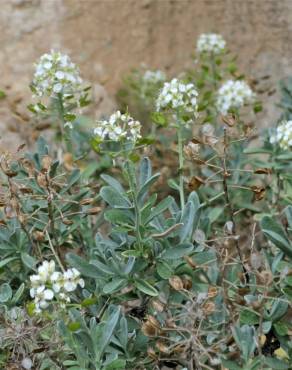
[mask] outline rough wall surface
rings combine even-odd
[[[275,85],[281,77],[292,74],[292,0],[1,0],[0,17],[0,59],[1,77],[0,88],[7,89],[9,103],[24,113],[30,98],[28,87],[33,71],[33,62],[42,54],[53,48],[67,52],[80,67],[84,78],[96,85],[96,98],[100,103],[97,110],[101,113],[107,113],[114,108],[113,97],[123,75],[133,67],[145,63],[150,67],[168,70],[172,75],[185,66],[190,66],[197,36],[203,32],[215,31],[222,34],[233,51],[239,54],[239,63],[243,71],[254,77],[272,74]],[[10,131],[23,131],[18,115],[10,116],[6,101],[0,105],[0,136],[5,139],[6,144],[15,144],[18,134]],[[266,121],[274,120],[275,113],[272,102],[266,112]]]

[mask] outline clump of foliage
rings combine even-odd
[[[200,36],[197,49],[198,57],[196,67],[167,82],[163,73],[147,71],[141,75],[135,71],[135,83],[128,84],[124,104],[135,107],[145,115],[150,131],[145,133],[140,122],[132,118],[126,108],[114,113],[106,120],[97,121],[91,132],[80,132],[78,110],[88,102],[88,88],[83,89],[78,69],[67,56],[54,52],[41,58],[32,87],[35,94],[47,102],[29,106],[39,120],[45,119],[54,125],[61,140],[57,151],[52,150],[42,136],[38,139],[35,152],[25,153],[21,146],[16,153],[4,153],[1,158],[0,263],[0,366],[7,369],[104,370],[124,369],[147,370],[174,368],[178,370],[211,369],[290,369],[292,353],[291,326],[292,266],[292,196],[290,124],[282,121],[274,133],[268,132],[258,137],[255,121],[261,105],[254,90],[237,71],[235,59],[231,59],[221,35],[209,34]],[[156,169],[161,166],[171,152],[172,164],[166,180]],[[82,159],[75,151],[85,141]],[[262,144],[255,146],[251,143],[256,137]],[[96,163],[107,163],[102,170]]]

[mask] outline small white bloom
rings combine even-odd
[[[101,141],[108,140],[117,141],[124,141],[122,140],[130,141],[134,143],[141,138],[141,126],[140,122],[136,121],[130,116],[126,114],[122,114],[118,111],[111,115],[108,121],[104,120],[97,121],[97,127],[93,130],[93,134]]]
[[[49,279],[51,275],[55,270],[55,263],[52,259],[51,261],[44,261],[38,268],[38,275],[40,280],[44,283]]]
[[[216,104],[218,111],[222,114],[227,114],[230,109],[238,109],[245,105],[253,102],[255,97],[255,93],[251,89],[245,81],[239,80],[228,80],[220,87],[217,93],[217,99]]]
[[[33,85],[35,90],[35,94],[40,97],[45,96],[50,97],[61,92],[61,91],[65,94],[73,94],[81,89],[82,80],[80,77],[78,68],[71,61],[69,57],[58,52],[52,51],[51,54],[45,54],[41,56],[36,66],[33,82]]]
[[[198,39],[197,44],[197,51],[200,53],[208,53],[219,54],[223,52],[225,48],[226,44],[226,42],[221,35],[212,33],[208,33],[210,34],[201,34]]]
[[[177,110],[179,109],[185,112],[192,113],[196,114],[197,110],[197,101],[198,93],[194,85],[190,83],[187,84],[175,78],[170,81],[171,82],[166,82],[161,90],[156,102],[157,112],[166,109],[173,110]]]
[[[282,149],[287,150],[292,148],[292,120],[288,121],[282,121],[278,126],[275,131],[275,132],[270,138],[270,142],[271,144],[275,144],[277,143]]]
[[[80,279],[80,273],[77,269],[73,268],[72,269],[68,269],[68,270],[64,272],[64,287],[65,291],[70,292],[74,291],[77,287],[77,285],[78,285],[83,288],[84,286],[84,281],[81,277]]]
[[[156,84],[165,81],[166,77],[164,73],[163,72],[159,70],[153,71],[148,70],[144,73],[143,77],[143,81],[147,83],[148,84]]]

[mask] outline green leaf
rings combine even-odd
[[[164,259],[177,259],[190,254],[193,250],[194,249],[194,245],[190,243],[184,243],[177,246],[174,246],[164,250],[161,256]]]
[[[74,169],[71,174],[68,180],[67,184],[62,190],[60,193],[63,194],[67,192],[80,178],[81,174],[79,169]]]
[[[226,368],[230,370],[242,370],[242,367],[238,365],[233,361],[227,360],[221,358],[222,365]]]
[[[158,292],[155,287],[154,287],[149,283],[144,280],[140,279],[135,279],[135,286],[142,292],[148,295],[153,296],[158,296],[159,293]]]
[[[151,176],[152,172],[152,169],[151,162],[148,157],[144,157],[141,162],[140,164],[139,175],[139,186],[141,187],[148,181]]]
[[[168,209],[171,204],[174,200],[173,197],[169,196],[168,197],[164,199],[156,206],[151,209],[151,212],[147,219],[145,221],[145,225],[146,225],[152,220],[163,212]]]
[[[247,309],[243,309],[240,313],[240,323],[243,324],[247,324],[251,325],[258,324],[259,322],[259,315],[255,312],[251,310]]]
[[[0,268],[1,268],[8,264],[12,261],[17,259],[17,257],[9,257],[7,258],[6,258],[0,261]]]
[[[132,206],[128,198],[122,194],[112,187],[108,186],[105,186],[101,189],[100,194],[103,200],[108,203],[111,207],[116,208],[123,208],[121,209],[127,208],[131,208]]]
[[[99,351],[102,355],[106,347],[109,343],[115,329],[118,323],[118,322],[120,315],[120,307],[115,307],[109,318],[107,318],[106,323],[102,331],[102,336],[100,340],[99,347]]]
[[[164,114],[163,114],[159,112],[152,112],[151,114],[151,118],[155,124],[160,125],[158,126],[166,127],[167,125],[167,119]]]
[[[139,191],[137,197],[138,202],[141,203],[142,203],[144,198],[147,194],[151,187],[156,181],[160,175],[160,173],[157,173],[149,178],[144,184]]]
[[[174,274],[173,269],[164,261],[162,261],[157,263],[157,272],[159,276],[163,279],[168,279]]]
[[[273,220],[273,218],[269,216],[264,216],[266,217],[263,217],[260,224],[263,232],[266,237],[271,241],[287,255],[291,258],[292,258],[292,246],[287,237],[285,233],[284,228],[280,224]]]
[[[125,191],[121,184],[116,179],[111,176],[104,174],[102,174],[101,177],[106,183],[116,190],[121,193],[125,193]]]
[[[68,324],[68,329],[72,332],[74,332],[80,329],[81,325],[80,322],[72,322]]]
[[[12,290],[9,284],[7,283],[5,283],[0,286],[0,302],[2,303],[6,302],[10,300],[12,296]]]
[[[280,370],[291,369],[290,365],[287,363],[283,361],[276,358],[270,357],[264,357],[264,361],[266,365],[267,365],[271,368],[276,370]]]
[[[192,234],[193,230],[195,215],[195,208],[192,202],[188,202],[185,207],[182,213],[181,221],[179,221],[183,224],[180,228],[179,231],[180,243],[184,242],[185,240],[189,239]]]
[[[106,284],[103,288],[103,292],[106,294],[110,294],[115,292],[119,290],[123,287],[124,287],[127,282],[125,279],[121,278],[115,278],[110,282]]]
[[[35,258],[31,256],[24,252],[22,253],[21,254],[21,259],[25,266],[26,266],[30,269],[33,269],[37,262]]]
[[[25,284],[23,283],[22,283],[17,290],[14,295],[12,301],[13,304],[16,304],[20,299],[24,292],[25,288]]]
[[[66,259],[70,265],[74,267],[79,270],[82,275],[86,277],[96,278],[100,278],[103,274],[101,274],[100,270],[94,265],[87,262],[85,260],[78,256],[72,253],[68,253],[66,256]]]

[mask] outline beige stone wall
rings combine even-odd
[[[1,76],[0,87],[8,90],[8,103],[16,108],[16,115],[11,117],[6,106],[7,102],[2,102],[0,108],[0,136],[5,137],[6,141],[14,143],[19,134],[9,131],[25,131],[17,116],[17,109],[23,113],[25,104],[29,103],[30,94],[27,87],[33,72],[33,62],[42,54],[52,48],[59,49],[69,53],[73,60],[78,63],[84,77],[96,85],[96,98],[99,102],[98,111],[106,113],[113,109],[114,103],[112,97],[120,83],[123,74],[142,63],[146,63],[150,67],[165,69],[174,74],[182,68],[190,65],[197,36],[201,33],[213,31],[221,33],[228,42],[231,49],[239,55],[239,61],[243,71],[255,77],[271,73],[275,84],[281,77],[292,74],[292,0],[0,0],[0,60]],[[268,124],[276,115],[272,104],[273,98],[269,98],[268,105],[264,119]]]

